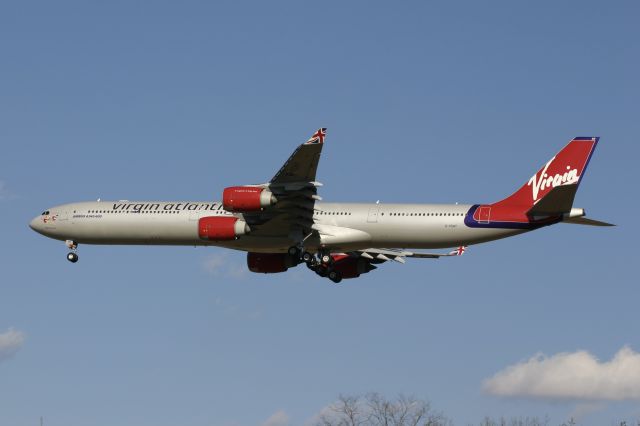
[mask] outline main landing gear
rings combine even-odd
[[[70,250],[71,250],[67,255],[67,260],[72,263],[76,263],[78,261],[79,257],[77,253],[77,249],[78,245],[75,241],[69,240],[68,239],[65,243]]]
[[[289,248],[288,253],[293,256],[301,262],[304,262],[310,270],[314,271],[318,275],[322,277],[326,277],[336,284],[342,282],[342,274],[338,271],[333,269],[333,258],[329,252],[322,251],[317,254],[313,254],[298,247],[294,246]]]

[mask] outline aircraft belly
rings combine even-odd
[[[392,247],[415,248],[434,249],[447,248],[462,245],[469,245],[498,239],[524,232],[523,230],[505,229],[491,229],[469,228],[461,222],[457,223],[435,222],[430,223],[418,222],[412,225],[407,223],[399,224],[387,224],[379,223],[367,230],[372,236],[372,243],[374,247]]]

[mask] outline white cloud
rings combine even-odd
[[[0,334],[0,362],[5,360],[9,358],[15,354],[22,346],[24,342],[25,338],[25,334],[12,328],[10,328],[4,333]]]
[[[304,426],[314,426],[322,423],[323,419],[332,418],[335,414],[335,404],[329,404],[324,407],[318,412],[304,422]]]
[[[230,256],[226,253],[213,253],[204,258],[202,265],[205,271],[214,276],[230,278],[238,280],[246,277],[248,270],[246,266],[230,258]]]
[[[267,419],[261,426],[288,426],[290,420],[288,415],[283,410],[279,410]]]
[[[601,361],[587,351],[565,352],[550,356],[538,354],[527,360],[508,367],[483,382],[484,391],[497,396],[592,401],[621,400],[640,400],[640,354],[625,346],[609,361]]]

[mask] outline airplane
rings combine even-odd
[[[318,193],[321,183],[316,180],[316,173],[326,135],[326,128],[321,128],[298,147],[268,183],[226,187],[220,201],[103,201],[71,203],[49,208],[30,222],[29,226],[38,233],[65,242],[70,251],[66,258],[73,263],[78,261],[78,244],[215,246],[247,252],[247,269],[257,273],[281,273],[304,262],[315,273],[338,284],[342,279],[356,278],[375,269],[384,262],[393,261],[404,263],[406,258],[431,259],[462,255],[468,246],[513,236],[558,223],[607,226],[611,224],[587,218],[584,209],[573,207],[574,198],[599,137],[575,137],[513,194],[498,202],[481,204],[426,204],[324,203]],[[414,249],[441,249],[459,247],[446,253],[419,252]]]

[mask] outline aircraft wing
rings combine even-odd
[[[266,211],[249,214],[245,214],[245,218],[252,229],[252,235],[258,236],[287,237],[295,241],[301,241],[312,233],[314,205],[316,201],[321,199],[317,194],[317,188],[323,185],[316,181],[316,174],[326,133],[326,128],[320,128],[304,143],[297,148],[269,182],[261,186],[268,187],[278,200],[275,207]]]

